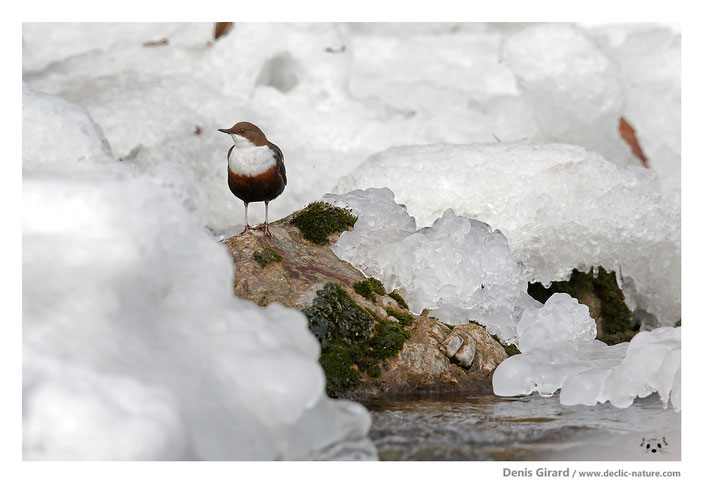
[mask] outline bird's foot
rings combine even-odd
[[[252,227],[250,225],[246,224],[244,227],[243,231],[240,234],[240,235],[250,231],[252,230]]]
[[[269,224],[265,222],[265,223],[258,226],[257,225],[257,229],[262,230],[265,236],[272,238],[273,236],[269,229],[268,225]]]

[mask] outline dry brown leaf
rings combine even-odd
[[[202,131],[201,127],[197,125],[195,127],[194,134],[199,135],[201,135]]]
[[[216,40],[220,37],[225,35],[229,33],[233,26],[233,22],[216,22],[215,25],[214,37]]]
[[[649,162],[638,141],[635,131],[629,123],[622,117],[620,117],[619,132],[621,136],[628,144],[631,148],[634,155],[640,159],[644,167],[650,168]]]

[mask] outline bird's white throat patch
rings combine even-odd
[[[256,146],[244,137],[232,134],[235,144],[228,157],[228,164],[231,171],[236,174],[248,176],[255,176],[264,173],[276,164],[273,151],[267,146]]]

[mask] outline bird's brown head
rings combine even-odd
[[[248,141],[256,146],[262,146],[267,144],[267,139],[263,132],[255,125],[249,122],[245,122],[243,121],[236,124],[228,129],[218,129],[218,131],[231,135],[236,145],[244,144]]]

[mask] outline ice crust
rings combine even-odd
[[[527,305],[541,305],[527,295],[527,282],[523,266],[513,258],[506,237],[483,222],[458,216],[450,208],[430,226],[416,230],[415,220],[407,214],[406,209],[394,202],[394,194],[387,188],[379,189],[357,190],[341,195],[327,194],[322,200],[351,209],[360,216],[353,231],[342,233],[332,250],[341,258],[351,263],[366,274],[380,279],[388,291],[398,289],[412,311],[419,315],[424,309],[431,309],[430,314],[448,323],[461,324],[469,320],[479,320],[493,333],[510,343],[515,342],[517,318]]]
[[[657,391],[665,406],[671,403],[677,409],[681,408],[680,371],[680,328],[662,328],[638,333],[631,342],[610,346],[596,339],[597,328],[588,308],[567,294],[555,293],[543,305],[528,296],[525,269],[513,257],[506,237],[483,222],[459,216],[449,209],[429,227],[416,229],[415,219],[408,214],[405,207],[394,202],[394,193],[387,188],[370,189],[342,194],[327,194],[322,200],[353,210],[359,217],[353,231],[342,232],[332,251],[370,276],[380,278],[388,291],[398,289],[415,314],[430,308],[430,314],[453,325],[475,319],[507,343],[515,343],[522,353],[506,359],[495,371],[493,381],[495,394],[505,396],[538,393],[549,396],[560,390],[560,402],[566,405],[603,403],[607,401],[618,407],[628,407],[635,399]]]
[[[212,231],[232,233],[243,221],[242,204],[230,194],[224,181],[229,138],[215,130],[241,120],[254,121],[284,152],[290,182],[284,194],[271,204],[271,217],[282,217],[334,189],[339,176],[355,171],[362,160],[389,147],[416,144],[491,142],[495,139],[571,142],[599,152],[618,166],[640,165],[618,134],[618,117],[625,114],[634,127],[659,177],[654,184],[679,189],[679,34],[661,26],[624,25],[613,28],[617,34],[580,26],[538,24],[528,27],[509,24],[448,24],[423,27],[401,25],[237,23],[228,35],[212,42],[213,24],[23,24],[23,77],[30,87],[68,99],[85,107],[104,130],[115,155],[145,174],[166,159],[182,168],[195,185],[194,205]],[[252,220],[262,220],[263,204],[250,205]],[[145,48],[143,42],[167,38],[169,44]],[[239,55],[243,49],[258,55]]]
[[[681,329],[668,327],[638,333],[630,342],[609,346],[596,339],[596,322],[589,316],[588,308],[566,294],[556,293],[540,308],[526,308],[517,326],[519,354],[512,356],[500,364],[493,375],[493,388],[496,395],[511,396],[535,392],[548,397],[560,389],[560,403],[567,405],[593,405],[609,401],[612,405],[622,408],[630,406],[636,397],[645,397],[656,391],[666,408],[670,403],[676,410],[681,408],[680,372],[681,362]]]
[[[574,268],[584,271],[601,266],[618,274],[631,309],[639,309],[653,315],[658,319],[650,325],[673,325],[680,317],[681,233],[679,192],[659,192],[656,173],[641,167],[620,168],[596,153],[574,145],[517,142],[488,144],[407,146],[390,149],[369,158],[353,173],[341,179],[336,187],[336,193],[372,187],[389,187],[420,225],[429,225],[451,207],[457,215],[482,220],[507,236],[515,258],[526,265],[528,280],[545,283],[568,279]]]
[[[165,184],[168,177],[135,176],[129,166],[110,160],[98,128],[84,112],[59,98],[26,92],[22,118],[32,120],[33,128],[51,137],[24,153],[23,208],[23,450],[24,459],[114,460],[343,459],[376,458],[376,451],[366,436],[371,422],[368,412],[359,404],[326,397],[324,375],[318,363],[319,346],[301,313],[274,303],[266,308],[232,296],[232,262],[224,248],[202,229],[203,219],[184,205]],[[72,145],[61,145],[55,137],[74,133]],[[51,177],[42,174],[38,161],[57,169]]]

